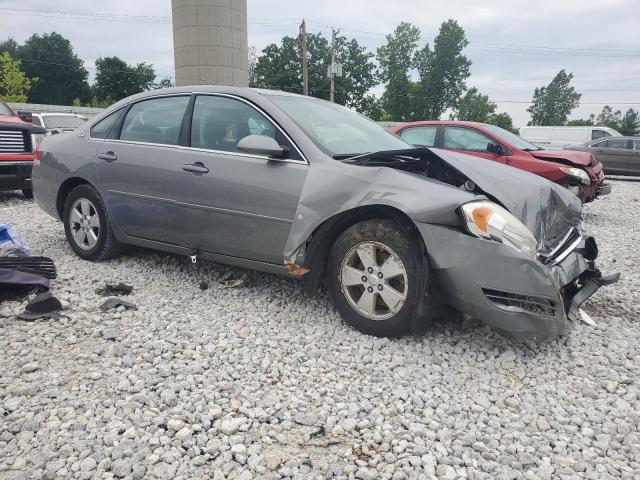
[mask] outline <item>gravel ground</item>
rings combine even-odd
[[[305,478],[574,479],[640,478],[639,386],[640,288],[638,234],[640,230],[640,183],[615,182],[613,194],[586,207],[586,216],[600,243],[600,267],[606,272],[622,271],[622,282],[598,293],[587,307],[598,326],[579,324],[570,335],[540,346],[516,344],[479,325],[464,329],[457,319],[437,323],[426,335],[393,340],[366,337],[343,324],[323,291],[313,298],[305,297],[297,283],[269,275],[236,269],[232,272],[247,279],[244,287],[223,290],[218,281],[229,268],[209,262],[192,266],[187,259],[135,249],[119,259],[99,264],[80,261],[67,246],[61,225],[15,194],[0,195],[0,222],[15,222],[28,239],[35,253],[54,257],[60,273],[52,291],[63,301],[68,319],[27,323],[13,319],[23,306],[13,302],[0,307],[0,479],[103,478],[159,478],[163,479],[222,478]],[[136,288],[128,297],[140,310],[103,313],[98,307],[103,298],[94,292],[107,281],[129,283]],[[198,288],[202,281],[208,282],[208,290]]]

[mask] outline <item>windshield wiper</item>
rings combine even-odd
[[[342,160],[367,154],[370,152],[365,152],[363,153],[357,153],[339,154],[333,155],[332,158],[338,160]]]

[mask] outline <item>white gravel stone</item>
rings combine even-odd
[[[639,386],[640,290],[640,183],[614,181],[613,193],[584,207],[587,226],[594,231],[600,251],[598,264],[604,273],[622,272],[620,284],[600,290],[584,307],[598,325],[577,324],[569,335],[542,345],[523,345],[511,341],[482,326],[464,329],[459,318],[437,321],[425,335],[390,340],[362,335],[340,321],[324,290],[309,298],[293,280],[203,262],[192,265],[188,259],[145,250],[131,249],[120,258],[100,263],[81,262],[67,245],[62,225],[16,194],[0,194],[0,223],[13,222],[28,240],[34,253],[54,258],[60,277],[52,282],[54,295],[64,300],[66,318],[28,323],[14,319],[25,307],[19,302],[0,303],[0,478],[131,478],[135,479],[262,478],[499,479],[631,479],[640,475]],[[134,291],[125,298],[139,307],[137,311],[103,312],[98,308],[104,298],[94,292],[107,282],[134,285]],[[220,289],[219,280],[229,269],[246,284],[236,289]],[[200,290],[202,280],[210,287]]]

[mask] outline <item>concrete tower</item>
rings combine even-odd
[[[176,85],[209,84],[240,86],[247,86],[248,82],[247,0],[172,0],[172,8]]]

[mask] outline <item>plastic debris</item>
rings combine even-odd
[[[60,301],[56,298],[49,292],[45,292],[37,295],[31,300],[29,302],[26,307],[26,311],[33,313],[38,313],[45,314],[62,310],[62,305]]]
[[[95,293],[102,296],[127,295],[131,293],[133,289],[133,286],[127,285],[122,283],[114,284],[110,284],[106,283],[105,287],[97,289]]]
[[[597,326],[596,322],[581,308],[579,310],[579,318],[586,324],[592,326]]]
[[[107,312],[110,310],[115,309],[121,306],[126,309],[135,310],[139,310],[135,304],[126,301],[119,298],[112,298],[114,297],[106,299],[100,306],[100,308],[103,312]]]
[[[15,225],[11,224],[0,224],[0,256],[15,256],[10,254],[17,250],[24,253],[21,255],[16,256],[28,256],[32,253],[25,238],[19,234]]]
[[[232,271],[228,271],[228,272],[224,274],[220,281],[220,287],[226,289],[239,287],[244,286],[245,282],[244,278],[236,278]]]

